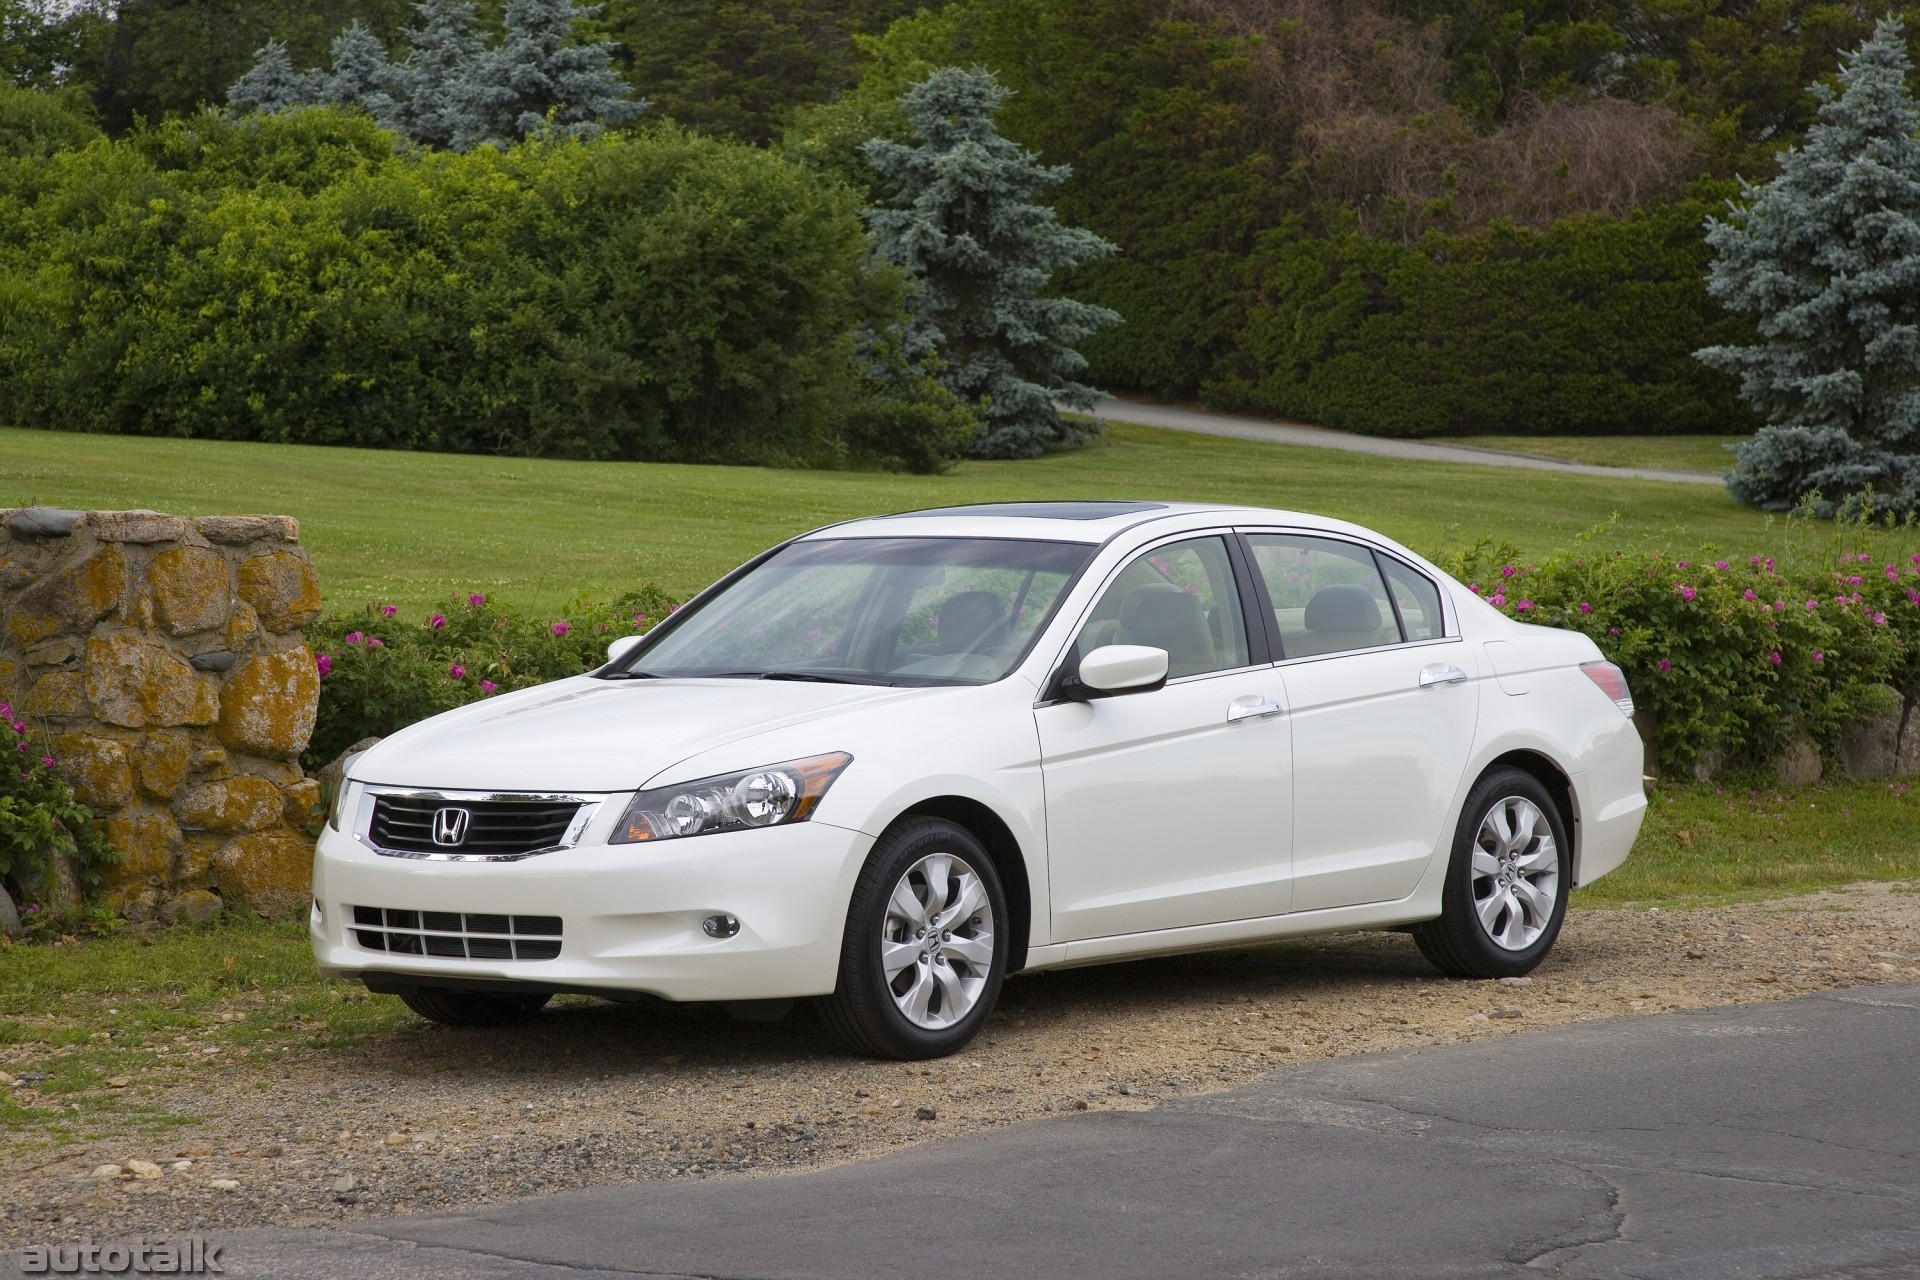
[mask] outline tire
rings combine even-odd
[[[851,900],[835,992],[817,1002],[821,1018],[836,1037],[854,1052],[883,1059],[923,1060],[955,1053],[975,1037],[996,1003],[1007,965],[1009,912],[996,869],[982,844],[965,828],[943,819],[912,818],[895,825],[878,841],[856,883]],[[918,932],[930,923],[940,924],[929,938]]]
[[[527,1021],[536,1016],[552,997],[552,993],[542,992],[511,994],[468,991],[429,987],[416,987],[399,992],[404,1003],[417,1014],[433,1022],[456,1027],[498,1027]]]
[[[1482,777],[1469,794],[1457,829],[1443,893],[1441,917],[1415,926],[1411,933],[1425,958],[1448,976],[1487,979],[1524,976],[1539,965],[1559,936],[1572,883],[1571,846],[1559,804],[1537,778],[1516,768],[1499,768]]]

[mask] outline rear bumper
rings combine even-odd
[[[813,821],[765,830],[736,832],[646,845],[586,845],[512,862],[439,862],[382,856],[329,827],[316,848],[311,936],[317,963],[328,976],[366,979],[374,986],[515,984],[547,989],[643,993],[674,1001],[739,1001],[822,995],[834,988],[851,887],[873,841],[871,836]],[[355,908],[517,917],[557,917],[562,921],[559,954],[549,959],[470,959],[375,950],[358,937]],[[701,921],[721,912],[738,918],[739,933],[723,940],[706,936]]]
[[[1576,776],[1574,781],[1580,813],[1579,835],[1576,852],[1576,885],[1587,885],[1625,862],[1645,818],[1647,806],[1643,774],[1644,748],[1638,733],[1628,722],[1601,753],[1591,768]]]

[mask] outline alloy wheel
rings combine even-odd
[[[1524,796],[1510,796],[1497,800],[1481,819],[1472,851],[1471,882],[1475,913],[1484,932],[1495,945],[1509,951],[1523,951],[1534,944],[1551,922],[1558,898],[1560,855],[1551,824],[1539,806]]]
[[[890,993],[901,1014],[914,1025],[925,1030],[943,1030],[962,1020],[977,1004],[989,978],[994,955],[994,917],[986,888],[975,869],[962,857],[938,851],[916,860],[898,879],[886,905],[881,944],[881,967]]]

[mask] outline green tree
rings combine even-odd
[[[1744,187],[1745,204],[1708,223],[1707,240],[1714,252],[1707,286],[1717,300],[1754,318],[1758,342],[1703,348],[1699,359],[1740,377],[1742,395],[1768,423],[1742,450],[1729,489],[1741,501],[1781,511],[1817,491],[1831,504],[1875,488],[1874,506],[1901,512],[1920,510],[1920,137],[1920,111],[1907,82],[1912,69],[1899,20],[1888,18],[1844,61],[1837,90],[1815,86],[1820,111],[1804,142],[1783,154],[1778,176],[1763,186]]]
[[[983,425],[972,451],[988,457],[1032,456],[1076,437],[1055,406],[1091,408],[1100,393],[1072,379],[1087,363],[1072,345],[1121,317],[1094,304],[1041,294],[1055,273],[1115,251],[1113,245],[1088,231],[1063,225],[1031,197],[1067,179],[1067,168],[1041,166],[1032,154],[999,134],[993,119],[1008,93],[990,73],[948,67],[936,71],[902,98],[901,105],[919,145],[875,138],[865,152],[891,193],[888,203],[867,215],[882,258],[910,273],[916,332],[909,337],[938,353],[941,379],[961,400],[975,406]]]

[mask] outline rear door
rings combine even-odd
[[[1451,628],[1437,583],[1396,557],[1349,540],[1293,532],[1248,530],[1244,535],[1285,686],[1294,751],[1293,910],[1298,911],[1396,900],[1412,892],[1436,852],[1450,845],[1447,823],[1472,745],[1478,714],[1475,659]]]

